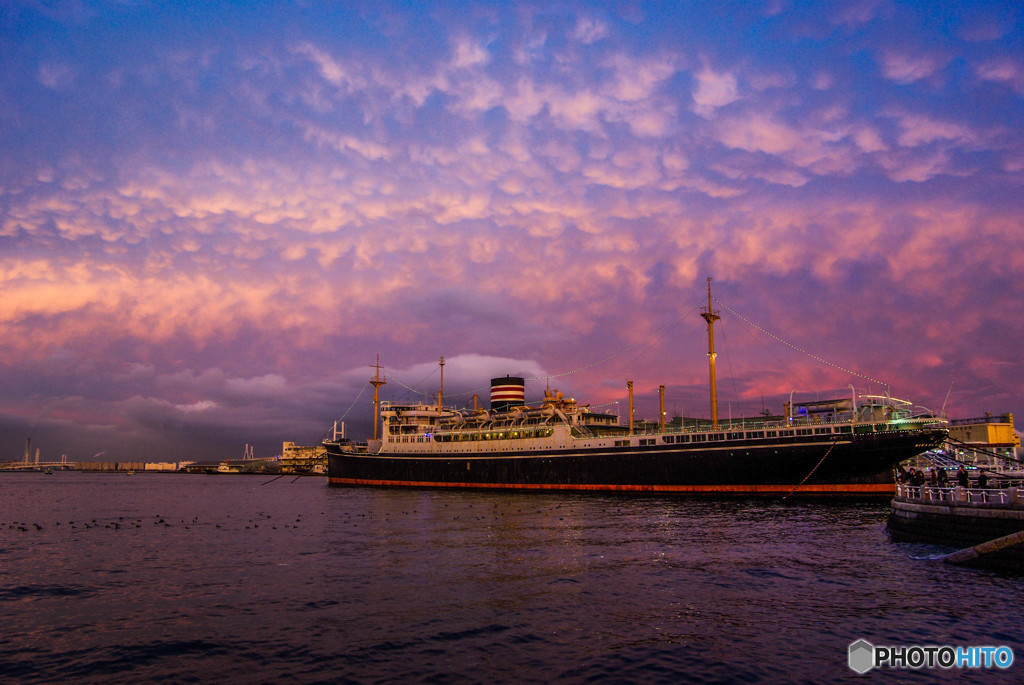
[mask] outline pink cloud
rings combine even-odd
[[[972,145],[977,142],[977,137],[971,130],[960,124],[941,120],[925,115],[907,113],[899,116],[898,121],[901,131],[898,142],[903,147],[913,147],[937,141],[950,141],[962,145]]]
[[[1019,94],[1024,93],[1024,62],[1007,57],[985,61],[977,66],[976,71],[978,78],[984,81],[1002,83],[1012,88]]]
[[[696,111],[703,116],[709,115],[717,109],[735,102],[740,98],[736,76],[731,73],[717,73],[706,67],[696,74],[697,88],[693,94]]]
[[[62,90],[71,86],[76,78],[76,70],[72,65],[60,62],[45,62],[39,66],[37,77],[40,83],[47,88],[54,90]]]
[[[610,31],[607,23],[596,18],[592,17],[579,17],[573,32],[573,38],[584,44],[590,44],[598,41],[608,36]]]
[[[880,59],[883,75],[899,84],[907,84],[931,77],[945,67],[947,59],[936,54],[918,53],[914,54],[889,50],[881,55]]]

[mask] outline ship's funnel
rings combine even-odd
[[[491,386],[490,407],[492,411],[503,411],[512,406],[520,406],[525,404],[525,383],[524,378],[507,376],[505,377],[491,379]]]

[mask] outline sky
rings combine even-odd
[[[284,441],[316,445],[340,418],[350,438],[367,438],[372,419],[372,366],[379,355],[387,401],[430,399],[438,390],[443,355],[445,403],[486,402],[490,377],[522,374],[531,400],[550,387],[625,418],[626,380],[634,380],[638,418],[656,419],[658,385],[665,385],[667,413],[708,417],[707,278],[712,280],[720,416],[781,412],[784,401],[887,392],[956,419],[1024,410],[1024,8],[1017,2],[786,1],[644,2],[206,2],[6,0],[0,12],[0,460],[22,459],[27,437],[43,459],[171,461],[241,457],[248,443],[259,458],[279,454]]]

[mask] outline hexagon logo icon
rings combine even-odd
[[[861,639],[849,645],[849,651],[848,664],[851,669],[859,674],[863,674],[870,670],[874,664],[874,648],[872,644],[863,639]]]

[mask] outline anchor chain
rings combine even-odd
[[[786,495],[781,499],[784,501],[799,489],[803,485],[807,482],[807,481],[815,472],[829,455],[836,445],[837,441],[833,441],[830,447],[819,461],[804,478],[801,482],[797,485]]]

